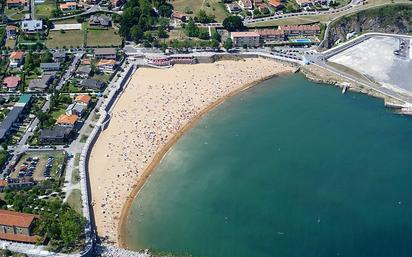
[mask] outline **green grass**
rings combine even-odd
[[[54,110],[51,112],[51,116],[55,119],[57,119],[60,115],[65,113],[66,109],[69,106],[65,104],[62,104],[58,106],[56,110]]]
[[[67,204],[71,207],[77,212],[80,214],[82,214],[82,206],[81,195],[81,191],[78,189],[73,189],[67,200]]]
[[[41,4],[35,5],[35,11],[36,17],[41,18],[51,18],[52,16],[52,12],[55,8],[56,10],[56,3],[57,2],[48,0],[43,4]]]
[[[108,82],[110,78],[111,74],[103,73],[98,73],[100,74],[95,73],[92,77],[92,78],[103,82],[108,83]]]
[[[89,135],[82,135],[80,139],[80,143],[86,143],[88,136]]]
[[[23,9],[15,8],[4,8],[4,15],[5,15],[11,19],[16,20],[21,20],[26,12],[23,11]]]
[[[108,46],[106,47],[115,46],[119,46],[122,44],[122,40],[115,29],[111,28],[110,29],[104,30],[98,30],[88,29],[87,32],[87,37],[86,41],[88,47],[99,47]]]
[[[187,7],[191,9],[193,11],[193,15],[195,15],[200,9],[204,9],[208,14],[212,14],[216,16],[216,21],[221,22],[229,15],[225,8],[225,6],[218,0],[175,0],[171,2],[174,7],[174,9],[180,12],[184,12]]]
[[[84,38],[84,34],[82,30],[72,30],[70,31],[65,31],[65,33],[61,33],[60,31],[51,31],[46,42],[46,46],[49,48],[61,48],[65,47],[67,48],[72,47],[83,46]]]

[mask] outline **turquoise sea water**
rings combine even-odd
[[[348,93],[343,96],[338,88],[313,84],[298,74],[271,79],[229,100],[208,114],[184,136],[172,148],[152,175],[134,203],[128,222],[127,243],[131,249],[150,248],[156,251],[169,251],[177,253],[189,253],[195,256],[226,257],[330,257],[335,256],[358,257],[412,257],[412,118],[393,114],[383,107],[382,101],[358,94]]]

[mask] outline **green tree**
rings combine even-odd
[[[53,61],[52,60],[52,55],[48,50],[46,51],[41,55],[40,59],[42,63],[49,62]]]
[[[227,30],[231,32],[234,31],[238,31],[244,29],[244,26],[242,20],[239,16],[230,16],[226,18],[225,18],[223,22],[223,27]]]
[[[231,38],[228,38],[224,43],[223,47],[227,50],[231,50],[229,49],[233,48],[233,42]]]
[[[144,33],[140,26],[138,25],[134,25],[130,30],[131,38],[133,41],[137,43],[138,42],[143,38],[143,33]]]
[[[168,37],[168,33],[166,31],[163,27],[158,27],[157,32],[157,36],[160,38],[166,38]]]
[[[199,34],[199,29],[195,23],[193,19],[193,18],[190,17],[188,22],[185,27],[185,34],[190,37],[197,37]]]
[[[205,10],[201,9],[200,9],[196,15],[195,17],[196,21],[200,22],[201,23],[210,23],[214,21],[215,17],[212,15],[208,15]]]
[[[158,12],[159,16],[164,17],[170,17],[172,13],[173,7],[169,4],[163,4],[165,5],[161,5],[158,9]]]

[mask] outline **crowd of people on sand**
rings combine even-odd
[[[139,69],[132,79],[113,111],[109,127],[102,133],[93,150],[91,158],[91,169],[96,170],[94,186],[92,182],[92,189],[94,209],[99,235],[105,237],[114,242],[117,237],[117,227],[122,207],[139,177],[150,163],[157,152],[186,124],[203,109],[212,103],[245,85],[277,73],[292,71],[292,67],[272,61],[260,59],[255,59],[244,61],[225,61],[212,64],[185,65],[179,65],[167,70]]]

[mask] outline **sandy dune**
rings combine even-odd
[[[117,241],[119,219],[124,205],[131,192],[136,190],[139,179],[141,186],[146,177],[142,175],[154,159],[154,156],[172,142],[173,136],[208,107],[232,93],[254,82],[275,74],[291,72],[296,69],[286,64],[264,59],[249,59],[237,61],[222,61],[210,64],[184,65],[177,65],[172,68],[163,70],[144,68],[138,69],[114,109],[109,127],[101,134],[92,151],[89,166],[95,219],[99,236],[113,242]]]

